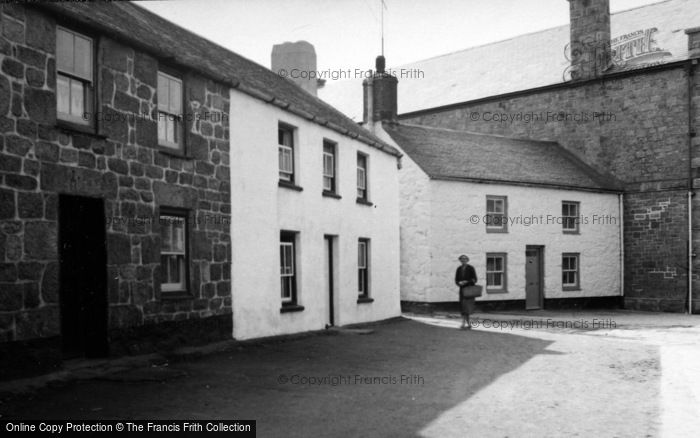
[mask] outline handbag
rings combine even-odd
[[[464,298],[471,298],[480,297],[482,294],[482,286],[480,285],[475,285],[471,286],[462,286],[460,289],[460,295]]]

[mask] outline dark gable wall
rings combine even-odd
[[[23,343],[24,354],[32,342],[56,349],[60,346],[57,214],[59,193],[104,198],[107,224],[109,327],[112,352],[137,352],[151,349],[163,335],[175,332],[179,320],[187,333],[177,341],[201,341],[231,334],[230,249],[229,100],[228,88],[189,71],[181,70],[186,91],[185,107],[190,115],[199,112],[202,118],[191,117],[186,127],[188,157],[171,156],[157,151],[157,122],[136,118],[128,119],[130,114],[155,112],[158,60],[111,39],[109,35],[92,34],[97,37],[98,87],[95,92],[103,117],[111,117],[113,121],[98,122],[98,135],[87,135],[56,127],[55,19],[36,10],[18,5],[3,5],[0,20],[0,341],[6,347]],[[160,292],[160,238],[157,218],[159,205],[191,209],[190,286],[192,299],[165,299]],[[147,218],[151,221],[109,221],[116,217],[124,219]],[[218,118],[204,118],[205,112],[224,114]],[[166,323],[162,332],[152,328],[155,323]]]
[[[625,304],[630,308],[649,310],[682,311],[687,297],[687,224],[688,128],[687,75],[683,66],[587,82],[462,105],[451,108],[400,117],[401,121],[492,134],[556,141],[601,171],[612,174],[625,183]],[[548,113],[606,112],[612,115],[606,119],[582,123],[554,121],[509,122],[483,121],[487,113],[524,114]],[[693,94],[696,108],[700,96],[699,73],[695,73]],[[695,233],[695,247],[700,248],[700,226]],[[696,131],[700,128],[697,114],[694,122]],[[594,214],[582,206],[582,214]],[[700,225],[700,215],[696,215],[695,224]],[[696,281],[695,290],[700,289],[700,283]],[[694,145],[700,146],[697,137]],[[699,273],[700,264],[694,268]]]

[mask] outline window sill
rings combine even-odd
[[[365,303],[370,303],[374,302],[374,299],[370,297],[366,296],[360,296],[359,298],[358,296],[357,302],[358,304]]]
[[[156,149],[158,152],[168,156],[189,160],[193,159],[193,157],[188,155],[183,151],[170,148],[162,146],[163,145],[158,145]]]
[[[508,233],[508,229],[506,228],[486,228],[486,232],[489,233],[495,233],[506,234]]]
[[[284,313],[297,312],[303,311],[305,309],[304,306],[299,305],[295,304],[283,304],[281,308],[280,309],[280,313]]]
[[[567,292],[572,292],[581,291],[581,290],[580,286],[563,286],[562,289],[562,291]]]
[[[342,199],[342,197],[336,193],[329,191],[325,190],[322,192],[322,196],[336,199]]]
[[[192,299],[195,297],[186,291],[161,291],[161,301],[170,301]]]
[[[294,183],[281,180],[278,181],[278,186],[280,187],[289,189],[301,192],[302,190],[303,192],[303,188],[296,185]]]
[[[502,289],[492,289],[494,290],[485,289],[486,293],[489,294],[507,294],[508,292],[508,290]]]
[[[576,230],[563,230],[563,234],[568,235],[579,235],[580,233],[580,231]]]
[[[375,205],[371,202],[365,199],[361,198],[357,198],[356,201],[357,204],[368,206],[372,206]]]
[[[88,135],[96,138],[103,139],[107,139],[108,137],[103,135],[97,134],[95,128],[93,124],[88,125],[84,125],[75,123],[65,120],[57,119],[56,123],[56,127],[61,130],[65,131],[68,133],[78,133]]]

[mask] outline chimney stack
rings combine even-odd
[[[610,65],[611,59],[611,51],[610,47],[611,33],[609,0],[567,0],[570,4],[570,46],[571,72],[572,80],[585,80],[600,77]]]
[[[275,73],[279,75],[290,79],[311,94],[317,95],[318,82],[316,77],[317,65],[317,60],[314,46],[306,41],[298,41],[274,45],[271,54],[271,70]]]
[[[363,81],[363,120],[365,124],[373,124],[374,122],[389,121],[395,121],[397,117],[397,87],[398,81],[396,77],[390,74],[385,71],[385,57],[380,55],[376,59],[375,65],[376,69],[372,76]]]
[[[688,44],[689,58],[693,59],[696,58],[700,58],[700,27],[696,27],[694,28],[688,29],[684,32],[688,35]]]

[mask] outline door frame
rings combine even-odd
[[[100,316],[98,323],[94,320],[88,323],[83,319],[82,351],[66,351],[66,344],[62,339],[62,351],[65,357],[73,357],[76,353],[80,356],[89,357],[105,357],[109,355],[108,332],[109,305],[107,265],[107,234],[105,218],[105,200],[102,198],[64,193],[58,193],[58,231],[57,240],[59,248],[58,252],[59,276],[59,324],[61,328],[61,337],[64,338],[64,315],[63,311],[66,304],[67,284],[63,277],[65,267],[63,256],[63,246],[66,241],[65,228],[71,228],[70,223],[65,223],[67,212],[78,203],[92,204],[91,208],[96,207],[94,211],[100,216],[91,219],[95,221],[95,230],[101,224],[100,235],[93,238],[100,238],[104,241],[101,246],[96,243],[95,248],[98,252],[101,265],[97,274],[99,285],[97,290],[102,292],[94,298],[96,306],[91,309],[99,312],[97,316],[93,311],[91,317]],[[86,300],[86,296],[80,295],[79,300]],[[99,328],[99,332],[94,331]]]
[[[328,318],[326,327],[331,327],[336,325],[337,316],[336,318],[335,305],[336,296],[335,289],[335,259],[335,255],[337,236],[325,234],[324,237],[324,244],[325,246],[324,253],[327,252],[328,256],[324,262],[327,262],[327,266],[323,268],[327,270],[326,274],[328,277],[328,283],[326,284],[327,292],[328,311],[327,316]]]
[[[525,252],[526,252],[525,257],[526,257],[525,264],[525,304],[526,310],[535,310],[542,309],[544,306],[544,251],[545,245],[526,245]],[[536,251],[539,262],[538,275],[539,279],[538,302],[538,307],[528,307],[528,294],[527,261],[527,251]]]

